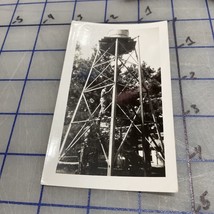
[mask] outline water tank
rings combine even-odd
[[[119,29],[115,29],[117,30],[113,30],[108,33],[109,38],[110,37],[117,38],[125,38],[129,37],[129,31],[127,30]]]

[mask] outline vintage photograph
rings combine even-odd
[[[71,28],[56,106],[43,174],[43,184],[55,185],[110,189],[137,190],[137,182],[144,180],[131,180],[136,182],[133,186],[124,184],[120,186],[116,178],[131,179],[143,179],[150,178],[151,184],[146,179],[143,185],[139,183],[139,190],[147,190],[176,191],[176,170],[174,134],[172,112],[169,61],[168,33],[166,22],[140,25],[126,25],[98,24],[79,22],[73,22]],[[160,183],[157,179],[161,179],[166,186],[167,181],[172,181],[172,176],[174,180],[171,187],[156,187],[155,183]],[[52,177],[48,175],[48,164]],[[87,178],[88,184],[83,181]],[[173,173],[168,174],[169,170]]]
[[[89,39],[86,44],[84,37],[78,38],[76,45],[74,60],[65,117],[60,149],[60,154],[56,172],[61,173],[89,175],[118,176],[165,176],[164,137],[162,109],[161,67],[154,68],[141,56],[141,52],[147,51],[140,34],[127,29],[122,28],[120,29],[109,29],[105,32],[102,30],[93,32],[97,40],[93,48]],[[151,34],[157,34],[154,29],[150,29],[147,36]],[[156,42],[157,52],[159,40],[150,42]],[[85,49],[91,54],[84,55]]]

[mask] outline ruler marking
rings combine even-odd
[[[186,148],[187,158],[187,163],[189,180],[189,184],[191,201],[191,207],[193,214],[195,211],[195,200],[193,182],[192,177],[192,173],[191,164],[189,156],[190,156],[189,145],[187,130],[186,122],[186,118],[184,114],[185,111],[184,106],[184,102],[182,84],[181,78],[180,65],[177,41],[176,24],[176,18],[174,12],[174,0],[171,0],[172,14],[174,20],[172,23],[173,27],[173,31],[175,46],[176,58],[177,64],[177,68],[179,80],[178,79],[179,84],[181,103],[181,105],[183,117],[182,116],[183,121],[184,131],[184,136]]]
[[[138,214],[142,214],[142,193],[140,192],[139,191],[137,195],[138,197]]]
[[[208,18],[209,21],[212,34],[213,39],[214,41],[214,31],[212,22],[213,18],[212,20],[211,17],[210,13],[208,0],[205,0],[205,2],[206,6],[209,19]]]
[[[105,0],[105,4],[104,15],[104,23],[108,22],[107,21],[107,10],[108,4],[108,0]]]
[[[87,205],[86,214],[90,214],[90,209],[91,195],[91,189],[88,190],[88,194]]]
[[[36,37],[34,43],[33,49],[30,60],[27,71],[24,82],[20,97],[17,108],[14,119],[10,133],[7,145],[5,152],[5,154],[3,158],[0,170],[0,178],[2,175],[5,164],[6,159],[9,149],[12,137],[16,123],[18,115],[19,110],[21,105],[21,103],[25,89],[26,84],[27,80],[31,65],[34,54],[34,51],[37,43],[38,37],[40,30],[40,26],[39,26]],[[45,4],[42,15],[40,22],[41,22],[43,17],[46,5],[46,2]],[[15,12],[14,12],[12,17],[10,23],[12,22]],[[3,46],[2,44],[2,48],[3,50]],[[16,1],[19,2],[19,1],[20,0]],[[47,0],[46,1],[47,3]],[[17,10],[17,7],[16,8]]]
[[[138,2],[138,15],[137,13],[138,17],[138,22],[142,22],[140,20],[140,0],[138,0],[137,4]]]
[[[41,185],[40,195],[38,204],[37,209],[37,214],[41,213],[40,212],[42,201],[43,193],[44,189],[44,185]]]
[[[9,25],[8,25],[6,33],[1,47],[0,50],[0,56],[1,54],[3,49],[8,35],[10,28],[11,25],[16,12],[19,2],[19,0],[17,0],[16,4],[15,5],[14,11],[13,11],[11,19]]]
[[[36,23],[28,24],[15,24],[9,25],[11,24],[7,25],[7,24],[0,25],[0,27],[4,28],[4,27],[6,28],[11,27],[9,28],[22,27],[32,27],[37,26],[37,27],[41,25],[42,26],[70,26],[70,23],[63,22],[61,23],[48,23],[34,24]],[[196,21],[209,21],[211,20],[207,18],[203,18],[205,19],[177,19],[177,22],[181,22]],[[141,23],[140,19],[139,21],[121,21],[117,22],[111,21],[111,23],[125,23],[123,24],[130,23]],[[158,19],[156,20],[144,20],[144,23],[149,23],[154,22],[165,21],[167,20]],[[168,19],[167,21],[172,21],[170,22],[174,21],[172,19]],[[100,23],[105,23],[105,21],[103,22],[97,22]],[[214,19],[210,19],[212,20],[214,21]],[[74,20],[74,15],[73,18]]]
[[[33,50],[29,49],[28,50],[24,49],[20,50],[22,49],[13,50],[15,49],[12,49],[8,50],[4,50],[0,51],[3,53],[4,52],[33,52],[31,51],[36,52],[58,52],[56,51],[61,52],[66,51],[66,49],[37,49]],[[177,48],[179,47],[175,48],[177,47],[170,47],[170,49],[202,49],[200,48],[209,49],[213,49],[214,47],[214,45],[210,45],[208,46],[195,46],[181,47]]]
[[[86,209],[86,213],[89,214],[90,209],[97,210],[122,211],[127,211],[134,212],[140,214],[144,212],[153,213],[153,212],[162,213],[189,213],[191,212],[179,211],[164,210],[146,209],[142,209],[141,204],[142,198],[142,194],[138,192],[138,207],[137,209],[110,207],[94,206],[90,206],[91,196],[91,190],[88,191],[88,198],[87,205],[82,206],[80,205],[74,205],[54,204],[42,203],[42,199],[44,188],[44,186],[41,186],[40,196],[38,203],[28,202],[1,201],[0,203],[11,204],[24,205],[28,205],[37,206],[37,213],[39,214],[41,206],[50,207],[75,208]],[[60,81],[60,79],[28,79],[28,74],[25,79],[0,79],[0,81],[23,81],[24,83],[23,88],[20,99],[16,112],[0,112],[0,115],[15,115],[14,124],[13,130],[17,119],[18,115],[23,116],[53,116],[53,113],[39,113],[35,112],[31,113],[20,113],[19,110],[24,92],[25,88],[26,81]],[[65,49],[53,49],[35,50],[36,44],[32,50],[3,50],[4,44],[6,42],[6,38],[0,50],[0,54],[6,52],[32,52],[30,63],[28,69],[28,73],[30,69],[31,63],[33,59],[34,52],[45,51],[65,51]],[[180,78],[172,78],[172,80],[179,81],[180,92],[182,105],[182,112],[183,112],[184,106],[182,86],[182,80],[188,81],[193,80],[193,81],[214,80],[214,78],[204,78],[188,79],[184,79]],[[176,22],[181,21],[209,21],[213,37],[214,39],[212,20],[209,9],[208,2],[209,1],[205,0],[209,19],[180,19],[176,20]],[[9,142],[8,140],[8,149],[4,152],[0,152],[0,155],[5,156],[11,155],[24,156],[45,156],[45,154],[23,153],[9,153]],[[214,115],[186,115],[174,115],[174,117],[183,117],[183,123],[187,124],[186,123],[186,117],[199,118],[214,118]],[[44,26],[41,22],[40,24],[18,25],[10,25],[15,15],[15,11],[9,25],[1,25],[0,27],[5,27],[9,28],[14,27],[25,27],[32,26],[39,27]],[[77,0],[66,0],[62,1],[48,2],[49,3],[67,3],[74,2],[74,8],[72,16],[74,20]],[[0,6],[16,5],[33,4],[46,4],[47,2],[32,2],[5,4],[0,4]],[[176,161],[186,162],[190,165],[190,162],[214,162],[214,160],[197,160],[193,158],[192,160],[187,159],[178,160]],[[178,48],[176,43],[175,47],[170,47],[171,49],[175,49],[176,53],[178,73],[180,73],[180,65],[178,52]],[[106,23],[108,0],[94,0],[90,2],[101,1],[105,2],[104,21]],[[121,23],[135,23],[139,22],[140,16],[140,0],[137,0],[138,8],[138,21],[120,22]],[[189,145],[187,133],[187,129],[186,124],[184,127],[186,145],[187,147],[187,155],[189,152],[188,147]],[[190,188],[193,187],[192,181],[191,166],[188,165],[190,182]],[[184,47],[180,48],[214,48],[214,45],[208,46]],[[60,25],[70,25],[70,23],[61,23],[57,24],[44,24],[49,26],[51,25],[55,26]],[[193,201],[194,203],[194,211],[195,209],[194,192],[192,188],[193,196],[191,204],[193,208]],[[174,11],[173,0],[171,0],[172,4],[172,10],[173,18],[175,18]],[[149,20],[144,22],[163,21],[161,20]],[[174,28],[175,28],[175,20],[167,20],[173,22]],[[88,2],[91,0],[83,0],[80,2]],[[177,37],[175,32],[173,37]],[[38,38],[39,30],[38,30],[37,35]],[[2,174],[3,167],[0,173]],[[37,43],[35,40],[35,44]]]
[[[74,5],[72,17],[72,20],[74,20],[75,16],[76,8],[77,4],[77,0],[75,0]]]

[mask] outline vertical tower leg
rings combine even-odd
[[[142,90],[143,92],[142,84],[143,82],[142,81],[143,75],[141,71],[141,63],[140,52],[139,37],[138,38],[138,71],[139,81],[139,85],[140,93],[139,91],[140,99],[140,109],[142,124],[143,127],[144,125],[144,116],[143,103],[143,99]]]
[[[63,141],[61,146],[59,154],[60,154],[60,158],[62,156],[65,144],[70,131],[70,130],[75,118],[80,105],[81,101],[83,98],[84,93],[87,86],[92,72],[96,61],[98,56],[99,48],[98,49],[96,53],[95,57],[90,70],[88,75],[86,81],[82,90],[82,92],[79,99],[73,114],[72,118],[70,122],[67,130]]]
[[[139,85],[140,93],[139,91],[140,99],[140,109],[142,125],[141,127],[142,135],[142,147],[144,151],[143,150],[144,156],[144,160],[145,164],[144,166],[145,174],[143,175],[147,176],[149,175],[150,163],[150,150],[149,145],[145,138],[144,118],[143,100],[143,94],[142,96],[143,88],[142,89],[143,81],[143,73],[141,71],[141,62],[140,51],[139,36],[138,39],[138,69],[139,83],[140,87]]]
[[[117,88],[118,70],[118,38],[116,38],[115,45],[115,60],[114,77],[114,83],[112,95],[112,100],[111,117],[110,131],[109,146],[108,163],[107,172],[107,176],[111,176],[112,175],[113,165],[113,155],[114,151],[115,133],[115,126],[116,114],[116,110],[117,102],[116,104]]]

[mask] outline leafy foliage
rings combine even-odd
[[[65,117],[64,127],[62,141],[66,132],[85,84],[94,60],[97,59],[96,64],[91,73],[88,83],[88,88],[93,90],[84,93],[85,98],[81,101],[76,115],[73,121],[82,121],[91,120],[86,123],[86,129],[88,126],[89,134],[84,133],[80,139],[82,143],[88,141],[92,142],[90,148],[87,148],[88,153],[96,148],[97,153],[101,152],[100,142],[102,142],[105,150],[108,153],[109,126],[111,113],[111,98],[112,91],[111,84],[113,80],[115,65],[111,62],[115,57],[109,54],[102,55],[103,51],[99,52],[97,57],[95,58],[97,50],[95,48],[91,58],[85,59],[81,58],[81,49],[78,43],[77,45],[73,68]],[[133,118],[134,124],[141,124],[141,118],[140,111],[138,111],[140,105],[139,92],[140,91],[138,73],[138,68],[136,64],[127,60],[128,56],[119,57],[118,69],[119,73],[117,87],[117,103],[120,107],[117,107],[116,124],[117,127],[115,135],[115,148],[118,148],[124,135],[127,130],[126,126],[130,126],[130,120],[127,118]],[[152,133],[157,137],[156,130],[154,124],[154,117],[156,118],[158,127],[161,132],[163,131],[162,110],[161,75],[161,68],[155,70],[143,62],[141,66],[141,73],[143,77],[142,93],[144,98],[143,102],[144,116],[144,123],[143,128],[147,136]],[[100,122],[98,121],[100,105],[101,91],[105,86],[108,92],[106,96],[107,104],[109,106],[106,110],[106,114],[102,119],[103,124],[107,126],[100,129]],[[138,148],[139,140],[142,136],[138,132],[136,127],[132,127],[130,133],[124,146],[125,149]],[[70,144],[84,123],[77,123],[72,125],[72,129],[69,133],[65,146],[65,148]],[[81,147],[81,143],[78,143],[73,149],[67,151],[67,155],[77,154]],[[98,135],[99,131],[103,132],[99,135]]]

